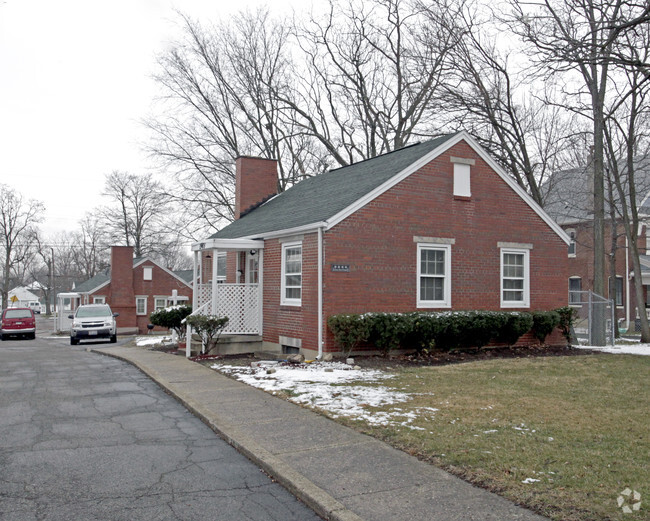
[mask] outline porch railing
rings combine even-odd
[[[230,321],[222,333],[229,334],[257,334],[261,333],[260,314],[260,304],[261,298],[259,284],[234,284],[218,283],[216,291],[216,306],[213,310],[212,293],[212,284],[197,284],[197,310],[201,309],[201,313],[228,317]]]

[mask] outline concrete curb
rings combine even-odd
[[[107,351],[100,348],[87,348],[88,351],[115,358],[129,363],[148,376],[205,423],[224,440],[258,466],[290,492],[326,520],[337,521],[365,521],[360,517],[351,511],[332,496],[251,439],[243,432],[208,410],[190,397],[175,391],[171,382],[166,381],[157,371],[138,361],[121,354]]]

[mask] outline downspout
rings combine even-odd
[[[323,228],[318,226],[318,351],[317,360],[322,360],[323,356]]]

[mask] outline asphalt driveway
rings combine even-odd
[[[210,429],[135,368],[121,361],[87,352],[85,346],[71,347],[67,338],[57,339],[13,340],[0,343],[0,518],[4,520],[172,520],[317,520],[316,515],[218,437]]]

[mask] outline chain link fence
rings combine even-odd
[[[615,328],[618,327],[615,316],[615,309],[614,302],[599,295],[591,291],[569,291],[569,305],[577,310],[577,317],[574,322],[574,329],[577,339],[583,343],[596,346],[615,345]]]

